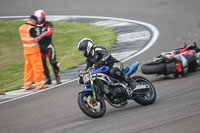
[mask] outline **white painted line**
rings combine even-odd
[[[143,49],[132,56],[128,57],[128,58],[123,60],[122,62],[124,62],[134,57],[135,57],[144,52],[148,49],[155,43],[158,38],[159,34],[159,32],[157,28],[151,24],[139,21],[127,19],[120,18],[108,17],[92,16],[83,16],[69,15],[68,17],[85,18],[89,18],[104,19],[108,19],[122,21],[127,22],[134,23],[148,27],[152,32],[153,34],[151,40],[149,42]],[[67,16],[62,15],[64,16],[56,16],[59,17],[65,17]]]
[[[125,21],[127,23],[134,23],[148,27],[152,32],[153,33],[152,38],[149,42],[142,50],[131,56],[121,61],[124,62],[144,52],[154,44],[158,38],[159,34],[159,33],[158,29],[154,26],[150,24],[143,22],[127,19],[118,18],[108,17],[91,16],[83,16],[70,15],[68,16],[64,15],[60,16],[56,15],[53,16],[48,16],[46,17],[51,18],[55,20],[64,20],[62,19],[66,20],[70,18],[68,17],[73,18],[87,18],[104,19],[110,19],[114,21],[114,20],[117,21],[122,21],[125,25]],[[61,86],[65,84],[70,83],[79,79],[80,78],[76,78],[74,79],[73,79],[64,83],[54,86],[50,87],[46,89],[34,92],[30,94],[25,95],[14,98],[0,103],[1,104],[7,103],[13,101],[36,94],[41,92],[49,90],[53,88]],[[27,17],[28,19],[28,16],[1,16],[0,18],[18,18]]]
[[[47,20],[55,21],[59,21],[71,19],[68,17],[63,17],[51,16],[47,16]]]
[[[49,90],[53,88],[58,87],[71,82],[78,80],[80,78],[75,78],[77,79],[73,79],[67,82],[57,85],[51,87],[41,90],[38,91],[34,90],[33,89],[33,93],[25,95],[20,96],[12,99],[1,102],[0,105],[6,103],[17,100],[18,99],[19,99],[30,96],[35,94]]]
[[[121,61],[123,62],[128,61],[128,60],[141,54],[151,47],[156,41],[157,40],[159,36],[159,32],[157,28],[154,26],[150,24],[142,22],[137,22],[144,25],[151,29],[151,30],[153,34],[151,39],[145,47],[141,50],[135,54]]]
[[[21,89],[19,90],[8,92],[5,93],[6,96],[11,96],[25,94],[30,93],[31,89],[30,91],[26,91],[25,89]]]
[[[20,95],[24,95],[29,94],[35,92],[35,90],[34,89],[30,90],[20,89],[21,90],[9,91],[11,92],[6,92],[5,95],[0,95],[0,99],[14,98],[20,96]],[[52,81],[52,85],[49,85],[49,89],[51,87],[54,87],[56,85],[56,81]],[[60,81],[62,81],[62,83],[64,83],[71,80],[72,79],[65,79]]]

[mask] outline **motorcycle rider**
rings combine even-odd
[[[53,26],[53,25],[50,21],[46,21],[46,17],[44,11],[42,10],[36,10],[34,13],[38,20],[36,31],[37,31],[37,35],[39,35],[43,33],[46,33],[46,36],[42,39],[39,41],[40,49],[42,54],[42,58],[44,70],[44,74],[46,78],[46,80],[45,84],[51,84],[51,79],[49,71],[46,60],[46,55],[49,59],[50,63],[52,66],[56,80],[57,84],[61,84],[60,75],[60,66],[56,59],[56,55],[54,46],[52,42]]]
[[[94,47],[94,42],[89,38],[83,38],[78,44],[78,49],[86,58],[86,66],[85,70],[87,70],[94,65],[96,69],[97,68],[101,66],[109,66],[110,70],[109,72],[110,76],[121,81],[124,81],[128,83],[128,84],[131,88],[135,88],[135,81],[132,79],[126,76],[125,75],[123,71],[123,66],[121,62],[116,59],[107,51],[105,47],[101,46],[98,46]],[[79,83],[83,83],[82,78],[81,80],[80,78]]]

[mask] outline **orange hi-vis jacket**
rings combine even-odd
[[[24,25],[20,26],[19,30],[21,39],[23,44],[24,50],[24,54],[31,54],[40,53],[40,50],[38,42],[36,42],[32,36],[31,37],[30,32],[31,28],[35,28],[36,27],[29,24],[22,24]]]
[[[24,73],[24,89],[28,89],[27,90],[32,87],[32,83],[34,79],[35,81],[36,90],[37,90],[43,87],[44,85],[43,70],[44,72],[42,61],[41,54],[38,42],[35,41],[33,37],[32,37],[30,32],[32,28],[35,28],[35,26],[28,24],[23,24],[19,29],[20,35],[24,49],[25,62]]]

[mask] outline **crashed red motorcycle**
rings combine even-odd
[[[185,44],[183,48],[179,48],[174,50],[175,51],[167,52],[163,52],[154,57],[152,62],[144,64],[143,65],[141,68],[141,71],[145,74],[149,74],[147,75],[154,74],[166,77],[174,78],[181,77],[185,74],[192,71],[196,70],[196,68],[200,66],[200,49],[197,45],[195,41],[194,44],[194,45],[187,47],[187,44]]]

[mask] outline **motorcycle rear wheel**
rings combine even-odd
[[[149,105],[154,103],[156,99],[157,96],[155,88],[151,82],[147,79],[141,76],[133,76],[135,77],[131,77],[135,80],[137,86],[138,84],[143,85],[144,85],[150,88],[145,89],[141,89],[134,91],[140,94],[137,95],[139,96],[136,96],[134,100],[136,100],[134,101],[141,105]]]
[[[147,74],[164,74],[166,71],[166,65],[168,64],[164,63],[158,63],[160,64],[156,63],[150,62],[152,63],[147,63],[143,65],[142,65],[141,69],[142,73]]]
[[[106,105],[104,101],[101,97],[97,97],[96,101],[94,102],[93,98],[92,97],[92,93],[90,92],[81,92],[83,93],[79,93],[78,96],[77,100],[78,102],[79,107],[83,113],[92,118],[99,118],[103,116],[105,114],[106,110]]]

